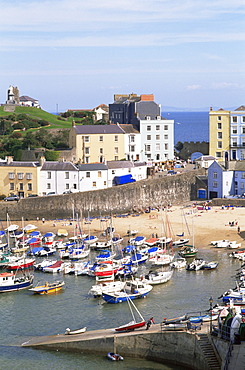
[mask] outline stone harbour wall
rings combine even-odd
[[[69,194],[20,199],[19,203],[11,202],[0,202],[0,216],[1,220],[6,220],[7,212],[11,220],[21,220],[22,216],[26,220],[32,220],[44,217],[46,220],[71,218],[73,215],[73,210],[84,217],[93,216],[116,214],[143,210],[148,207],[152,207],[182,204],[191,200],[195,200],[197,196],[196,181],[196,175],[202,174],[204,170],[191,171],[180,174],[138,181],[139,182],[117,186],[107,189]]]

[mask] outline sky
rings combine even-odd
[[[122,1],[116,0],[25,0],[0,0],[0,103],[5,103],[7,96],[7,90],[10,85],[17,86],[21,95],[27,95],[38,100],[44,110],[51,112],[63,112],[67,109],[91,109],[99,105],[113,103],[114,94],[154,94],[156,102],[164,107],[202,108],[210,106],[220,108],[238,107],[245,104],[245,18],[245,0],[126,0]]]

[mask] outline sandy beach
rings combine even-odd
[[[194,239],[194,243],[197,248],[214,248],[209,244],[214,240],[221,240],[225,239],[242,243],[241,248],[245,248],[245,208],[241,207],[228,208],[216,207],[211,206],[209,210],[200,210],[199,207],[190,204],[185,207],[172,206],[166,211],[151,210],[151,212],[142,214],[138,216],[116,217],[113,216],[112,225],[115,229],[115,232],[127,240],[127,230],[138,230],[138,235],[142,235],[148,238],[152,237],[153,234],[159,236],[170,236],[175,240],[179,239],[178,235],[184,233],[184,237],[190,238],[190,244]],[[49,221],[36,220],[25,222],[25,224],[30,223],[36,225],[39,231],[43,234],[49,231],[57,233],[58,229],[64,228],[68,231],[69,236],[73,236],[76,230],[77,223],[69,220],[61,220]],[[106,228],[111,225],[111,221],[104,219],[93,219],[91,223],[83,222],[83,232],[99,236],[101,240],[105,239],[101,235]],[[234,227],[228,224],[234,222]],[[240,228],[240,233],[238,233],[238,225]],[[21,228],[21,223],[17,223]]]

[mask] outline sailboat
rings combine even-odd
[[[127,299],[127,300],[130,310],[133,320],[130,322],[124,325],[118,327],[114,329],[117,332],[128,331],[132,331],[139,328],[143,327],[146,325],[146,321],[145,320],[135,305],[130,298],[129,296]],[[137,322],[133,311],[133,307],[141,320]]]
[[[180,256],[184,258],[195,257],[197,253],[197,248],[195,248],[194,243],[194,228],[193,223],[194,225],[193,218],[192,216],[192,245],[189,245],[187,244],[180,249],[179,254]]]

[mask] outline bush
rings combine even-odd
[[[48,161],[57,161],[59,157],[60,153],[61,152],[55,151],[46,151],[45,154],[45,159]]]
[[[0,196],[0,200],[3,200],[6,196],[7,195],[1,194]]]
[[[21,130],[25,127],[23,123],[19,122],[17,123],[12,126],[14,130],[19,130],[20,129]]]
[[[22,138],[22,134],[19,132],[13,132],[10,136],[10,138],[14,138],[18,139]]]

